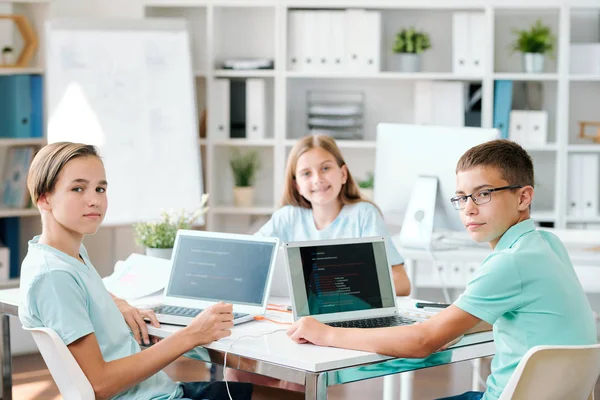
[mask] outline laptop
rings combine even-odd
[[[265,314],[275,258],[279,243],[278,238],[267,238],[247,235],[187,230],[178,230],[171,259],[172,268],[162,303],[153,308],[160,323],[180,325],[187,325],[204,309],[221,301],[233,304],[234,324],[250,321],[256,316]]]
[[[395,290],[390,265],[387,259],[385,237],[369,237],[371,238],[347,239],[288,243],[284,244],[286,264],[290,286],[294,320],[307,316],[311,316],[322,322],[332,326],[366,328],[407,325],[415,323],[413,319],[402,316],[397,311]]]

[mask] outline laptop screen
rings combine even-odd
[[[170,281],[167,291],[167,296],[193,299],[197,300],[220,301],[238,304],[255,305],[261,306],[265,295],[270,267],[276,243],[201,236],[187,236],[181,235],[173,254],[173,264]]]
[[[297,317],[368,310],[395,307],[394,299],[395,295],[391,281],[384,241],[322,245],[316,244],[297,247],[289,246],[287,251]]]

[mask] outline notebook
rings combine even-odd
[[[371,238],[347,239],[288,243],[284,244],[286,265],[290,287],[294,320],[307,316],[311,316],[322,322],[333,326],[366,328],[412,324],[415,320],[399,315],[397,311],[395,291],[389,262],[387,256],[384,236]]]
[[[171,272],[162,303],[154,309],[160,323],[188,325],[194,317],[204,309],[221,301],[233,304],[234,324],[253,320],[255,316],[265,314],[275,258],[279,242],[278,238],[267,238],[247,235],[187,230],[178,230],[174,246],[171,261],[172,265]]]

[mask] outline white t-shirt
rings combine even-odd
[[[403,264],[404,260],[397,250],[390,238],[382,217],[378,209],[369,202],[362,202],[350,205],[345,205],[332,223],[322,230],[317,230],[311,209],[287,205],[276,211],[271,218],[256,234],[260,236],[278,237],[282,243],[301,241],[338,239],[378,236],[386,237],[386,246],[389,263],[392,265]]]

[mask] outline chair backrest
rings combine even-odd
[[[516,400],[533,399],[556,400],[568,399],[573,400],[594,400],[593,391],[600,374],[600,344],[582,346],[536,346],[529,350],[520,362],[504,390],[499,400]]]
[[[61,394],[65,400],[95,400],[95,395],[92,386],[73,356],[62,340],[55,331],[49,328],[24,328],[32,333],[35,342]]]

